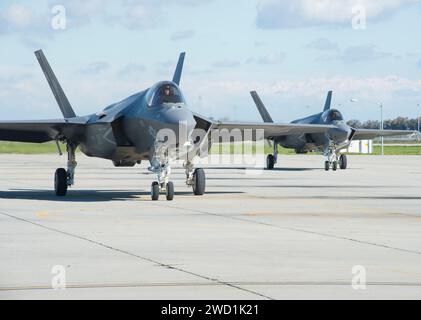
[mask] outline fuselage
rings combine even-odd
[[[307,134],[297,135],[290,135],[276,138],[277,143],[286,148],[290,148],[295,149],[297,153],[304,153],[309,151],[313,151],[317,149],[325,149],[329,144],[331,142],[338,146],[345,146],[349,144],[349,140],[352,130],[346,123],[341,113],[335,109],[330,109],[326,111],[293,121],[294,124],[317,124],[334,125],[336,128],[331,129],[326,133]]]
[[[119,102],[109,106],[99,113],[87,116],[87,124],[85,133],[78,142],[82,151],[88,156],[108,159],[118,162],[124,161],[128,163],[151,159],[155,153],[157,145],[161,140],[172,139],[167,145],[175,151],[189,142],[192,132],[197,124],[192,113],[188,108],[181,91],[175,83],[169,82],[160,82],[148,89],[133,95]],[[170,92],[168,96],[163,91],[169,88]]]

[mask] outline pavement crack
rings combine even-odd
[[[137,288],[160,287],[200,287],[221,286],[221,283],[199,282],[181,282],[179,283],[173,282],[167,283],[119,283],[79,284],[66,285],[66,289],[96,289],[119,288]],[[332,286],[339,287],[351,286],[349,281],[303,281],[253,282],[240,282],[232,281],[231,284],[238,286],[246,286],[250,287],[257,286],[264,287],[277,286],[288,287],[292,286],[297,287],[328,287]],[[374,287],[372,286],[383,287],[421,287],[421,283],[417,282],[367,282],[367,286]],[[38,285],[28,286],[0,287],[0,291],[21,291],[44,290],[53,290],[50,286]]]
[[[220,214],[209,212],[202,210],[183,208],[172,205],[164,205],[158,204],[158,205],[174,209],[181,210],[186,210],[200,214],[213,216],[221,218],[228,219],[250,223],[256,224],[277,229],[303,233],[326,237],[335,239],[339,240],[343,240],[366,245],[387,249],[408,253],[419,255],[421,255],[421,251],[407,249],[366,241],[353,238],[340,236],[333,234],[326,233],[297,228],[291,227],[280,226],[264,222],[257,221],[250,219],[242,218],[234,216],[228,216]]]
[[[21,222],[30,224],[50,231],[64,235],[100,246],[104,248],[142,260],[151,263],[155,264],[161,267],[177,271],[186,274],[221,285],[246,292],[260,297],[266,299],[270,300],[274,300],[274,298],[268,296],[258,292],[240,287],[240,286],[224,281],[216,279],[203,275],[175,266],[163,263],[153,259],[146,257],[121,249],[111,246],[101,242],[97,241],[75,234],[65,231],[54,228],[38,223],[16,216],[4,212],[0,212],[1,216],[2,215]]]

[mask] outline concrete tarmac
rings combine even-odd
[[[150,201],[150,184],[156,177],[147,173],[147,163],[135,168],[114,168],[110,162],[78,155],[79,165],[76,172],[76,184],[63,199],[55,198],[52,190],[54,170],[65,165],[65,157],[40,155],[34,156],[0,155],[0,299],[421,299],[421,156],[391,157],[355,156],[349,157],[349,170],[324,172],[323,156],[281,156],[275,171],[245,170],[238,165],[227,168],[207,165],[207,195],[195,198],[184,182],[183,168],[175,168],[173,174],[177,197],[168,203],[163,195],[158,203]],[[51,288],[59,279],[67,286],[63,291]]]

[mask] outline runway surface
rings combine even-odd
[[[133,168],[114,168],[110,162],[78,156],[75,186],[64,199],[57,199],[52,193],[53,175],[56,168],[65,165],[66,159],[55,155],[31,156],[0,155],[0,299],[312,299],[421,299],[421,157],[387,157],[355,156],[349,158],[350,166],[347,171],[325,172],[322,156],[284,156],[274,171],[245,170],[240,166],[207,168],[207,195],[195,198],[184,182],[184,170],[174,169],[173,179],[176,190],[175,200],[168,203],[163,195],[158,203],[150,201],[150,184],[156,177],[147,173],[146,164]],[[53,266],[61,266],[65,270],[66,290],[52,290],[52,283],[57,275],[52,273]],[[356,290],[351,284],[356,275],[363,279],[365,270],[367,289]]]

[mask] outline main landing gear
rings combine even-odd
[[[339,161],[339,163],[340,169],[345,170],[347,169],[348,163],[347,156],[345,155],[341,155]]]
[[[324,153],[327,157],[327,161],[325,161],[325,171],[329,171],[331,167],[333,171],[337,171],[338,167],[342,170],[346,170],[348,165],[347,156],[344,154],[338,156],[336,147],[331,145],[327,150],[328,151]]]
[[[276,163],[277,163],[278,157],[278,147],[276,143],[274,143],[274,153],[273,155],[271,154],[267,156],[266,166],[267,170],[273,170]]]
[[[74,178],[75,170],[77,165],[75,153],[78,145],[72,143],[68,143],[67,146],[68,159],[67,166],[67,170],[63,168],[57,169],[55,173],[54,184],[55,193],[58,197],[62,197],[66,196],[69,187],[74,186]]]
[[[205,194],[206,186],[206,176],[204,170],[200,168],[196,169],[194,169],[194,165],[190,162],[186,162],[184,165],[186,176],[186,183],[187,185],[192,187],[195,196],[202,196]]]

